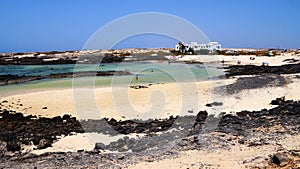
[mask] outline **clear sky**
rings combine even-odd
[[[196,25],[208,36],[210,40],[220,42],[223,47],[246,47],[269,48],[300,48],[300,0],[190,0],[188,1],[176,0],[81,0],[0,0],[0,52],[26,52],[30,51],[75,50],[81,49],[86,41],[93,33],[106,24],[120,17],[135,13],[146,12],[161,12],[176,15],[185,19]],[[152,35],[133,37],[118,44],[115,48],[138,47],[173,47],[177,41],[168,38]]]

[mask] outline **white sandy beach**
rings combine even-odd
[[[104,117],[120,119],[130,119],[135,118],[139,119],[156,118],[166,118],[172,115],[189,115],[188,110],[193,110],[194,115],[201,110],[210,110],[205,105],[212,102],[223,102],[222,112],[235,112],[243,110],[260,110],[264,108],[272,108],[269,102],[277,97],[285,96],[287,99],[300,100],[299,80],[294,79],[293,82],[282,87],[267,87],[260,89],[252,89],[243,91],[233,95],[217,95],[212,93],[212,88],[222,85],[232,83],[237,79],[198,82],[194,84],[185,83],[180,85],[174,83],[156,84],[143,89],[121,88],[110,88],[80,89],[78,90],[93,90],[95,95],[87,96],[96,101],[96,105],[87,102],[75,104],[74,100],[86,100],[74,97],[74,91],[70,89],[36,92],[24,94],[9,96],[1,98],[1,100],[6,100],[10,103],[15,104],[3,104],[4,108],[22,112],[27,115],[32,114],[32,115],[48,117],[61,116],[65,114],[69,114],[80,119],[89,118]],[[75,112],[83,105],[87,112]],[[125,94],[128,98],[119,98]],[[193,87],[198,87],[196,92]],[[197,100],[197,105],[192,104]],[[23,105],[21,106],[17,103],[19,102]],[[134,113],[130,112],[132,110],[136,111]]]
[[[204,106],[209,100],[211,96],[211,89],[213,85],[219,85],[226,82],[213,82],[207,81],[205,82],[178,84],[174,83],[160,84],[155,84],[147,88],[139,89],[134,89],[127,87],[118,87],[114,88],[110,87],[90,89],[68,89],[49,91],[45,91],[16,95],[1,98],[1,100],[7,100],[11,103],[16,103],[19,101],[24,106],[20,106],[17,104],[10,104],[11,107],[7,107],[7,109],[19,111],[29,114],[40,116],[49,117],[59,116],[65,114],[70,114],[76,117],[82,113],[76,112],[76,108],[79,109],[82,104],[86,111],[100,111],[95,113],[105,117],[120,119],[124,118],[163,118],[172,115],[180,115],[182,107],[186,110],[195,110],[204,109]],[[190,99],[196,100],[201,108],[196,109],[197,105],[183,105],[182,101],[196,103]],[[81,96],[90,98],[76,98],[77,93],[82,94],[87,91],[92,91],[94,95],[79,95]],[[131,107],[137,114],[130,114],[126,108],[127,107]],[[90,105],[87,99],[95,100],[96,105]],[[74,102],[78,100],[85,102],[76,106]],[[234,79],[230,80],[227,80],[226,83],[230,83],[234,81]],[[92,118],[89,115],[85,118]],[[96,110],[91,110],[91,108],[98,109]],[[78,118],[84,118],[81,116]]]

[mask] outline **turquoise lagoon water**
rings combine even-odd
[[[199,64],[165,63],[150,63],[132,62],[130,63],[98,64],[90,65],[92,64],[80,64],[74,65],[70,64],[62,65],[16,65],[0,66],[0,75],[12,74],[13,75],[38,76],[43,76],[52,74],[88,71],[97,71],[120,70],[122,71],[127,70],[134,74],[133,75],[111,76],[83,77],[75,79],[81,81],[80,86],[85,87],[85,82],[92,81],[95,87],[104,87],[114,85],[132,84],[136,83],[141,84],[153,83],[184,82],[190,82],[206,80],[213,75],[214,76],[220,75],[215,66],[206,66]],[[33,91],[47,90],[52,89],[61,89],[72,88],[74,78],[64,78],[62,79],[44,79],[21,84],[4,86],[0,86],[0,95],[2,96]],[[138,80],[136,80],[136,75],[138,76]]]

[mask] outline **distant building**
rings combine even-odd
[[[221,45],[217,42],[211,42],[207,44],[200,44],[196,42],[191,42],[190,44],[184,43],[179,42],[175,47],[175,51],[178,51],[182,53],[186,53],[190,52],[197,53],[201,53],[201,51],[208,51],[208,53],[211,53],[215,51],[221,50]]]

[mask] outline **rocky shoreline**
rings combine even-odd
[[[16,53],[0,53],[0,65],[38,65],[61,64],[88,64],[111,63],[117,63],[125,61],[138,61],[161,60],[167,60],[165,56],[172,55],[170,49],[140,49],[118,50],[91,50],[71,51],[67,51],[61,52],[57,51],[43,52]]]
[[[48,79],[68,78],[79,77],[98,76],[112,76],[117,75],[115,76],[124,75],[130,75],[132,74],[128,71],[116,71],[113,70],[109,71],[94,71],[78,72],[66,73],[56,74],[52,74],[44,76],[28,76],[10,75],[0,75],[0,86],[15,84],[19,84],[37,80]]]
[[[39,65],[60,64],[75,64],[77,63],[82,64],[103,63],[112,63],[121,62],[126,58],[123,56],[111,54],[104,54],[100,52],[88,53],[80,53],[73,51],[69,51],[71,52],[50,52],[38,53],[40,52],[32,53],[20,53],[4,54],[0,55],[0,65]]]
[[[234,65],[223,68],[226,70],[226,77],[238,76],[245,75],[252,75],[271,74],[276,74],[280,75],[281,74],[291,74],[300,73],[300,64],[298,63],[296,64],[290,64],[278,66],[264,66],[246,65],[241,66],[239,65]]]
[[[195,116],[171,117],[168,119],[143,121],[137,120],[118,121],[114,119],[91,120],[79,122],[73,117],[66,115],[62,117],[46,118],[38,118],[30,116],[24,116],[20,113],[12,112],[5,110],[1,110],[1,134],[0,138],[2,143],[0,167],[12,167],[16,166],[25,167],[32,167],[36,166],[41,167],[81,167],[88,166],[89,168],[98,167],[109,167],[120,168],[133,163],[150,160],[151,161],[176,156],[176,152],[201,149],[202,150],[218,147],[225,150],[235,144],[258,147],[276,142],[284,134],[295,135],[299,135],[300,129],[300,102],[278,98],[270,103],[278,106],[270,110],[252,111],[254,112],[245,111],[237,112],[236,115],[230,114],[223,114],[219,117],[208,116],[207,112],[201,111]],[[126,137],[120,139],[107,145],[100,143],[96,143],[94,151],[82,151],[71,153],[48,153],[40,155],[35,155],[28,153],[22,154],[20,150],[20,144],[28,144],[31,142],[40,149],[48,147],[56,138],[56,136],[74,134],[74,133],[87,132],[97,132],[110,135],[137,133],[144,133],[144,137],[137,139]],[[267,157],[257,157],[261,160],[268,160],[270,165],[279,166],[285,158],[285,166],[296,166],[299,164],[300,150],[296,149],[294,150],[284,150],[279,160],[275,153],[270,159]],[[219,120],[217,127],[207,133],[203,131],[206,120],[215,120]],[[115,151],[121,153],[105,153],[105,151]],[[245,162],[252,166],[256,163]],[[290,160],[290,158],[297,159],[296,161]],[[2,147],[6,144],[6,149]],[[13,150],[15,153],[8,152]]]
[[[48,147],[57,139],[56,136],[64,135],[68,135],[72,133],[80,133],[84,132],[80,124],[75,117],[70,117],[69,115],[65,115],[62,117],[58,116],[53,118],[48,118],[42,117],[38,118],[35,116],[30,115],[25,117],[22,113],[18,113],[4,109],[4,110],[0,109],[1,113],[0,114],[1,118],[0,125],[0,141],[6,142],[8,152],[9,151],[13,151],[13,152],[21,150],[21,145],[37,145],[37,149],[43,149]]]

